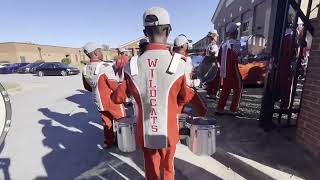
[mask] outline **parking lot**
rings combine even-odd
[[[19,84],[19,88],[9,90],[13,111],[12,124],[4,145],[1,149],[0,162],[1,166],[0,179],[57,179],[61,180],[68,179],[143,179],[144,175],[143,164],[143,159],[140,152],[124,154],[119,152],[116,147],[108,151],[102,150],[102,129],[99,116],[89,93],[83,90],[81,76],[50,76],[40,77],[29,74],[10,74],[8,75],[0,75],[0,82],[9,82]],[[281,133],[275,132],[268,134],[257,128],[257,119],[259,112],[259,106],[261,98],[261,89],[246,89],[241,105],[241,111],[245,113],[245,117],[241,119],[230,117],[222,117],[218,119],[221,129],[221,134],[218,138],[218,151],[211,157],[199,157],[191,153],[186,146],[179,144],[177,150],[175,162],[177,179],[280,179],[311,179],[318,176],[319,167],[314,165],[311,157],[294,143]],[[211,100],[207,102],[210,109],[210,116],[213,117],[215,102]]]

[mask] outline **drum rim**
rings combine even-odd
[[[11,125],[12,117],[12,108],[8,92],[6,90],[2,84],[0,82],[0,91],[1,97],[5,105],[5,120],[5,124],[2,130],[1,131],[0,141],[0,145],[2,145],[5,139],[5,138],[9,131]],[[8,99],[7,101],[5,100],[6,98]]]
[[[194,121],[194,118],[204,118],[202,117],[192,117],[191,119],[187,119],[186,122],[191,125],[194,126],[213,126],[215,127],[217,123],[217,120],[213,119],[201,120],[202,121],[207,121],[211,123],[206,124],[202,124],[194,123],[197,121]]]

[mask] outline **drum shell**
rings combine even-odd
[[[186,126],[186,121],[189,117],[190,119],[190,116],[186,114],[182,113],[184,114],[180,114],[179,117],[179,129],[187,127]]]
[[[116,131],[117,137],[118,147],[120,151],[125,152],[134,152],[136,149],[135,137],[135,133],[136,123],[135,124],[134,120],[129,120],[129,122],[125,120],[127,122],[123,122],[123,120],[118,121],[120,122],[116,122],[117,133]]]
[[[189,118],[191,117],[187,114],[183,114],[185,113],[179,115],[179,128],[180,140],[184,141],[190,136],[185,134],[180,134],[180,131],[183,129],[187,128],[187,122],[186,122],[188,118]]]
[[[190,138],[188,144],[189,149],[195,154],[197,155],[204,156],[210,156],[216,152],[216,129],[215,125],[191,125],[191,129]]]

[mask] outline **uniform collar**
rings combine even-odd
[[[186,57],[187,57],[187,53],[184,51],[179,51],[175,53],[178,53]]]
[[[158,43],[151,43],[147,45],[146,50],[168,50],[167,45]]]
[[[92,59],[91,58],[90,63],[96,63],[103,62],[101,60],[97,59]]]

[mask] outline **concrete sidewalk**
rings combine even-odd
[[[34,179],[38,180],[47,179],[59,180],[82,179],[144,179],[144,165],[142,153],[138,151],[131,153],[121,153],[116,147],[108,151],[102,150],[102,129],[101,120],[93,102],[90,93],[82,89],[81,76],[59,77],[45,77],[41,78],[29,75],[0,76],[0,81],[16,82],[23,86],[23,90],[11,94],[13,113],[12,125],[6,139],[4,147],[0,150],[1,154],[0,161],[1,166],[0,179]],[[259,109],[260,91],[250,90],[245,93],[241,103],[241,111],[245,113],[245,117],[241,119],[227,116],[217,117],[218,123],[221,127],[221,135],[217,137],[217,152],[211,157],[202,157],[194,155],[184,144],[178,144],[175,161],[176,175],[176,180],[246,179],[260,180],[269,179],[305,179],[318,180],[320,176],[319,162],[317,162],[288,136],[283,136],[284,129],[267,133],[258,128],[257,116]],[[209,99],[208,104],[210,110],[209,117],[213,117],[215,102]]]
[[[217,101],[206,100],[210,109],[209,116],[217,119],[221,134],[217,138],[217,144],[218,150],[212,157],[219,162],[232,169],[241,176],[246,179],[303,179],[318,180],[320,176],[320,162],[315,159],[298,144],[295,141],[295,128],[280,128],[268,133],[258,127],[258,120],[260,108],[262,89],[246,89],[240,104],[240,111],[246,116],[239,118],[225,115],[225,116],[214,117],[214,109],[216,106]]]

